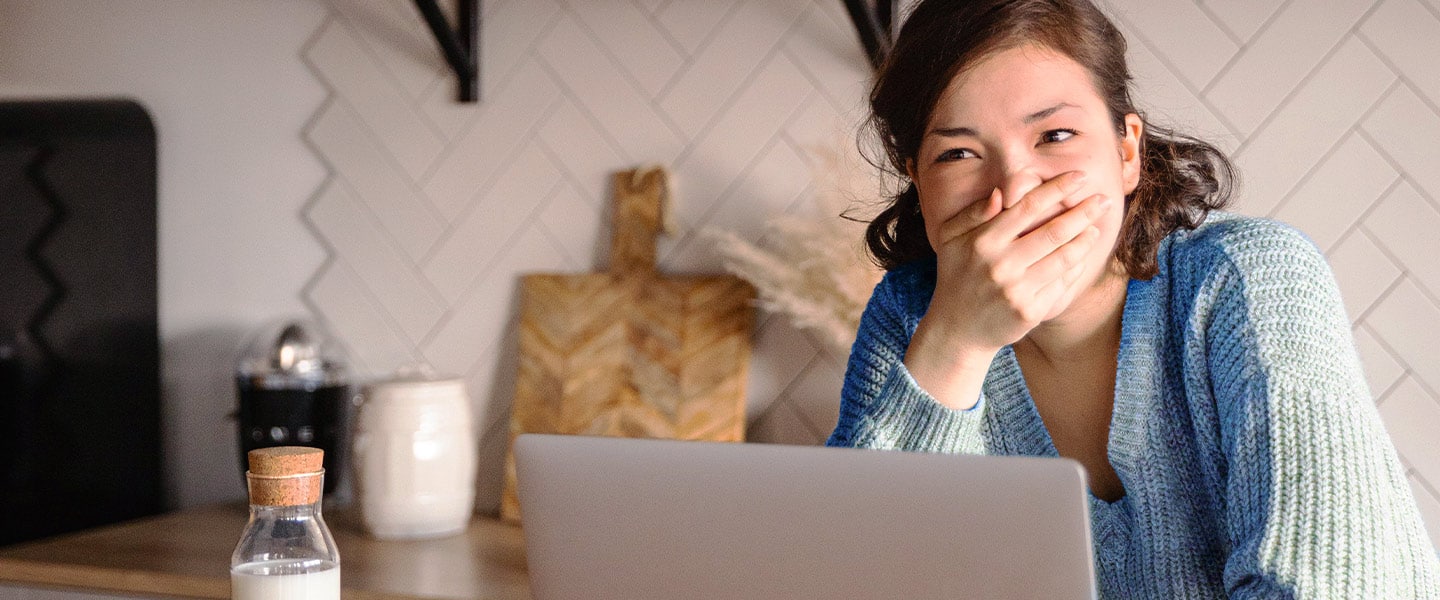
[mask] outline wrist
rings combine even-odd
[[[903,361],[915,382],[938,402],[950,408],[962,410],[971,408],[977,403],[984,378],[995,355],[1000,348],[966,342],[963,337],[943,332],[930,327],[923,320],[910,342]]]
[[[970,341],[969,336],[953,330],[923,317],[910,341],[906,355],[907,365],[910,358],[914,355],[919,360],[946,370],[976,368],[987,368],[1002,347]]]

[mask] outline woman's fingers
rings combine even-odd
[[[1021,200],[1008,208],[1003,206],[1011,201],[999,189],[961,209],[935,232],[941,238],[937,248],[939,275],[931,314],[944,319],[981,342],[1007,343],[1036,325],[1080,279],[1100,232],[1095,225],[1114,205],[1102,195],[1080,196],[1084,178],[1079,172],[1070,172],[1047,181],[1025,193]],[[950,305],[966,307],[961,313]]]
[[[947,241],[968,233],[993,219],[1002,211],[1000,190],[997,188],[986,198],[971,203],[941,225],[940,232],[941,239]]]
[[[1086,177],[1082,171],[1070,171],[1055,177],[1030,190],[1020,201],[1004,211],[993,219],[987,233],[1002,237],[1007,241],[1015,239],[1054,212],[1055,205],[1063,203],[1081,190]],[[1073,202],[1066,206],[1074,206]]]
[[[987,226],[984,234],[1003,246],[1008,244],[1054,211],[1054,206],[1058,203],[1070,208],[1078,204],[1078,200],[1071,197],[1079,191],[1085,180],[1085,174],[1080,171],[1069,171],[1042,183],[1025,194],[1022,199],[1005,198],[999,188],[995,188],[988,196],[971,203],[942,224],[938,233],[943,243],[974,231],[983,226]]]
[[[1071,242],[1037,264],[1031,273],[1027,273],[1027,286],[1034,290],[1033,295],[1029,297],[1029,314],[1036,315],[1048,314],[1067,292],[1079,283],[1086,266],[1083,258],[1098,238],[1098,229],[1091,227]],[[1016,297],[1025,298],[1025,293],[1021,290],[1017,290]]]
[[[1104,195],[1095,194],[1020,238],[1009,243],[1004,252],[996,257],[990,268],[991,278],[1002,285],[1012,283],[1022,286],[1024,281],[1047,281],[1061,275],[1067,267],[1083,258],[1083,251],[1072,243],[1081,237],[1101,219],[1110,204]],[[1053,256],[1063,257],[1065,265],[1055,265],[1056,259],[1051,259],[1052,266],[1036,271],[1036,265]],[[1086,252],[1090,246],[1085,245]]]
[[[1090,253],[1099,237],[1099,229],[1094,226],[1087,226],[1082,232],[1030,266],[1023,277],[1025,283],[1019,284],[1038,290],[1054,281],[1061,281],[1067,289],[1080,274],[1074,271],[1083,269],[1086,256]]]
[[[1012,246],[1012,260],[1027,266],[1041,260],[1083,233],[1090,227],[1098,223],[1108,210],[1112,202],[1110,197],[1100,194],[1095,194],[1086,198],[1077,205],[1058,215],[1016,240]]]
[[[1074,285],[1079,279],[1084,272],[1085,264],[1083,260],[1078,262],[1064,272],[1061,276],[1061,278],[1067,288]],[[1098,232],[1095,237],[1098,239]],[[1092,246],[1094,242],[1092,239]]]
[[[1060,279],[1055,279],[1044,285],[1033,297],[1032,302],[1035,307],[1044,307],[1044,310],[1036,310],[1034,314],[1046,314],[1064,295],[1070,286],[1066,284]],[[1044,317],[1037,317],[1039,319]]]

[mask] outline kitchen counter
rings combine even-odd
[[[62,587],[86,592],[217,599],[230,599],[229,560],[249,514],[244,505],[218,505],[191,509],[43,540],[0,548],[0,584],[39,587]],[[521,528],[489,518],[475,517],[465,534],[425,541],[378,541],[362,533],[357,514],[351,510],[325,510],[325,518],[335,538],[341,557],[344,600],[387,600],[462,599],[521,600],[530,598]]]

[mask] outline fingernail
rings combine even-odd
[[[996,187],[992,192],[991,197],[994,198],[998,197],[1001,202],[1002,209],[1008,209],[1015,203],[1012,199],[1005,197],[1000,188]]]
[[[1079,185],[1084,183],[1087,178],[1087,174],[1083,171],[1074,171],[1070,181],[1071,185],[1078,187]]]

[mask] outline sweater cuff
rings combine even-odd
[[[974,407],[964,410],[952,409],[941,404],[917,384],[903,362],[896,361],[876,400],[877,407],[871,415],[876,438],[875,445],[910,451],[977,454],[985,451],[980,428],[984,419],[986,401],[983,391]]]

